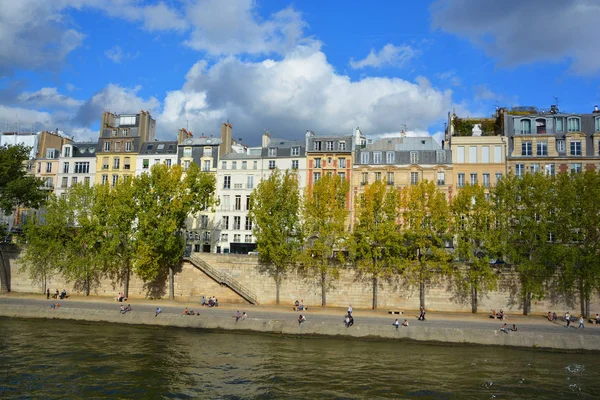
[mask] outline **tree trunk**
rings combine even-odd
[[[476,285],[471,285],[471,297],[472,309],[472,313],[477,313],[478,309],[478,292],[476,287],[474,286]]]
[[[579,280],[579,285],[580,305],[580,315],[587,316],[585,312],[585,305],[586,299],[583,280],[581,277]]]
[[[125,270],[125,273],[123,278],[124,290],[124,294],[123,294],[125,298],[128,298],[129,297],[128,290],[129,292],[130,273],[130,269],[128,265]]]
[[[169,267],[169,298],[170,300],[174,300],[174,272],[173,267]]]
[[[43,273],[41,282],[42,284],[42,294],[46,294],[47,285],[47,281],[46,274],[44,274]]]
[[[6,293],[10,292],[10,288],[9,273],[8,269],[7,269],[4,257],[4,253],[0,248],[0,293]]]
[[[322,299],[322,306],[325,307],[326,307],[327,302],[326,297],[326,272],[321,272],[321,279]]]
[[[527,292],[524,299],[523,304],[523,315],[529,315],[531,306],[531,298],[532,294],[531,292]]]
[[[590,296],[588,292],[585,297],[585,306],[586,304],[585,311],[585,316],[586,318],[590,318],[591,317],[590,308]]]
[[[281,279],[281,275],[279,271],[276,271],[274,279],[275,277],[276,291],[276,305],[280,305],[280,297]]]
[[[90,282],[91,280],[89,276],[86,276],[85,285],[85,296],[89,296],[90,294]]]
[[[420,305],[421,307],[425,308],[425,283],[422,279],[419,284],[420,296]]]
[[[378,279],[376,275],[374,275],[373,278],[373,299],[372,306],[373,310],[377,309],[378,295]]]

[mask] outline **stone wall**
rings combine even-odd
[[[257,257],[242,255],[203,254],[202,258],[213,267],[220,271],[229,273],[236,280],[256,294],[260,305],[275,305],[276,291],[274,280],[260,271]],[[223,303],[246,303],[242,298],[226,286],[221,286],[189,262],[183,262],[175,274],[175,298],[187,301],[200,301],[201,296],[215,296]],[[332,283],[327,293],[327,305],[334,307],[347,307],[350,303],[355,308],[372,308],[372,280],[359,277],[353,269],[345,269],[340,272],[339,279]],[[417,310],[419,306],[419,288],[407,286],[401,279],[396,278],[380,282],[378,293],[378,308],[390,310]],[[509,313],[521,313],[522,309],[518,297],[518,289],[516,277],[509,272],[502,274],[497,290],[481,296],[479,302],[479,312],[487,312],[491,309],[503,309]],[[471,312],[470,296],[456,292],[451,281],[443,281],[428,286],[426,294],[427,309],[431,311],[464,312]],[[283,280],[280,295],[281,304],[292,304],[296,300],[303,300],[307,306],[321,306],[321,291],[318,280],[310,279],[291,273]],[[41,292],[41,284],[32,282],[27,273],[19,272],[18,249],[3,252],[9,265],[10,289],[15,292]],[[555,297],[532,302],[532,313],[545,314],[550,310],[561,314],[568,310],[575,314],[579,313],[580,306],[576,300]],[[115,296],[123,289],[120,284],[116,285],[108,279],[102,279],[92,292],[93,295],[106,296]],[[147,289],[142,281],[133,275],[130,282],[129,298],[144,298],[149,296]],[[59,275],[48,280],[48,286],[51,291],[65,289],[69,292],[76,292],[74,286]],[[600,300],[597,296],[592,299],[591,306],[592,313],[600,312]],[[162,297],[168,297],[168,286],[165,281]]]

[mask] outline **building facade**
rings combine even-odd
[[[54,193],[58,196],[63,195],[71,187],[79,183],[90,185],[95,183],[96,153],[97,143],[93,142],[82,142],[74,143],[67,143],[62,146],[61,153],[58,163],[58,169],[57,186]]]
[[[144,173],[149,173],[153,165],[164,164],[170,167],[177,164],[177,159],[178,145],[177,141],[155,141],[153,142],[146,142],[142,143],[140,150],[136,157],[135,171],[135,175],[138,176]]]

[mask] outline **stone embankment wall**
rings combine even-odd
[[[218,270],[229,274],[240,283],[257,295],[259,304],[264,305],[275,304],[276,290],[274,279],[261,272],[257,256],[202,254],[203,260]],[[216,296],[220,302],[233,303],[245,303],[243,299],[230,289],[217,283],[200,270],[188,262],[183,262],[174,277],[175,298],[187,301],[200,301],[201,296]],[[327,294],[327,305],[334,307],[347,307],[349,303],[355,308],[372,308],[372,281],[367,277],[361,278],[353,269],[345,269],[340,272],[340,278],[332,282]],[[427,309],[433,311],[460,312],[471,312],[469,293],[461,293],[450,280],[428,285],[426,296]],[[491,309],[503,309],[509,313],[521,313],[522,307],[518,297],[518,280],[511,272],[501,273],[497,290],[480,296],[479,305],[479,312],[487,312]],[[414,310],[419,308],[419,294],[418,287],[408,286],[399,278],[380,282],[378,293],[378,308],[393,310]],[[307,306],[321,306],[321,290],[318,279],[310,279],[291,273],[283,280],[280,293],[280,304],[291,304],[296,300],[303,300]],[[10,289],[15,292],[39,292],[42,285],[31,281],[26,273],[18,271],[19,264],[18,251],[5,252],[5,264],[9,264]],[[532,313],[545,314],[550,310],[562,314],[567,310],[578,315],[580,306],[577,300],[555,296],[539,301],[532,301]],[[106,296],[116,296],[122,289],[122,285],[116,285],[108,279],[102,279],[92,292],[93,295]],[[129,292],[129,298],[148,298],[148,291],[143,282],[132,275]],[[69,292],[75,291],[72,285],[60,276],[54,276],[48,280],[47,284],[51,291],[65,289]],[[591,313],[600,312],[600,300],[596,295],[591,302]],[[168,285],[166,281],[162,293],[162,297],[168,297]]]
[[[600,336],[568,333],[550,333],[522,332],[505,334],[497,329],[489,330],[474,329],[440,328],[423,326],[397,329],[390,325],[356,325],[348,329],[341,324],[308,321],[300,325],[294,321],[269,320],[249,318],[238,322],[229,317],[186,316],[179,314],[161,314],[157,319],[152,312],[131,311],[125,314],[110,310],[82,310],[65,308],[50,309],[45,306],[12,305],[0,308],[0,317],[64,319],[116,323],[122,324],[171,326],[222,331],[243,331],[279,334],[290,336],[309,335],[363,338],[406,339],[419,341],[524,347],[529,348],[549,348],[558,350],[585,351],[600,351]]]

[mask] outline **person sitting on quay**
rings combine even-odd
[[[60,299],[64,299],[68,297],[67,294],[66,289],[63,289],[63,290],[60,295]]]
[[[57,301],[57,303],[52,303],[50,306],[51,309],[54,309],[60,307],[60,305]]]
[[[515,324],[513,324],[512,327],[511,331],[512,330],[514,332],[518,331],[517,330],[517,328]]]
[[[298,307],[298,311],[306,311],[309,309],[304,305],[303,300],[303,298],[300,302],[300,305]]]
[[[423,321],[425,321],[425,311],[424,307],[420,307],[420,314],[418,320]]]
[[[349,318],[348,327],[353,326],[354,322],[354,319],[352,315],[350,315]]]
[[[397,330],[399,327],[399,320],[397,319],[396,318],[394,322],[393,323],[393,327],[394,325]]]
[[[187,307],[186,307],[183,312],[184,315],[190,315],[190,313]]]
[[[552,314],[549,310],[547,316],[548,321],[552,322]]]
[[[505,318],[505,317],[504,313],[502,309],[501,308],[498,314],[498,318],[502,320],[506,319]]]
[[[121,302],[127,301],[127,297],[126,299],[124,292],[120,292],[118,297],[118,301]]]
[[[557,316],[556,312],[553,312],[552,317],[552,321],[554,322],[558,320],[558,316]]]
[[[505,333],[508,334],[508,330],[507,325],[505,322],[503,326],[500,330]]]
[[[121,308],[121,314],[125,314],[127,312],[132,310],[131,306],[129,304],[125,307],[124,305],[121,305],[120,310]]]
[[[405,319],[402,325],[405,327],[408,327],[409,325],[409,323],[407,319]]]
[[[244,320],[248,317],[247,316],[246,312],[243,312],[242,315],[242,320]]]
[[[350,322],[349,315],[346,315],[344,319],[344,324],[347,328],[349,325],[349,320]]]
[[[293,307],[293,311],[296,311],[299,306],[299,302],[300,301],[296,300]]]
[[[298,321],[299,325],[306,321],[305,315],[304,317],[301,313],[298,318]]]
[[[238,310],[235,316],[234,315],[236,322],[236,324],[241,317],[241,314],[239,310]]]
[[[600,324],[600,317],[598,313],[597,313],[595,318],[595,322],[596,324]]]
[[[53,294],[53,299],[58,299],[59,294],[59,290],[57,288],[54,295]]]

